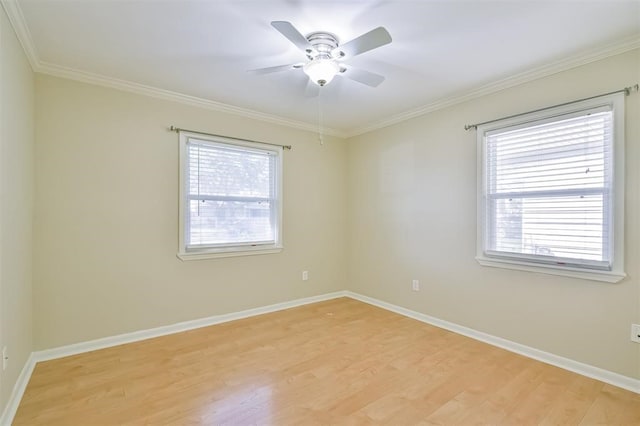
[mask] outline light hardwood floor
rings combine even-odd
[[[266,424],[289,425],[338,424],[382,424],[399,425],[422,424],[502,424],[513,425],[546,424],[564,425],[579,424],[640,425],[640,395],[636,394],[350,299],[343,298],[42,363],[36,367],[15,418],[14,425],[199,424]]]

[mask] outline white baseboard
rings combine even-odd
[[[186,331],[259,315],[278,311],[304,305],[346,296],[346,290],[321,295],[308,297],[261,307],[188,321],[173,324],[150,329],[137,331],[64,346],[46,350],[34,352],[36,362],[45,361],[106,348]]]
[[[34,353],[31,353],[28,358],[14,386],[11,394],[0,419],[0,426],[10,426],[17,411],[19,405],[35,367],[36,362],[35,360]]]
[[[349,291],[340,291],[299,299],[222,315],[218,315],[190,321],[93,340],[46,350],[33,352],[29,357],[13,389],[12,393],[0,419],[0,426],[9,426],[12,422],[27,385],[37,362],[50,360],[162,336],[273,312],[342,297],[347,297],[466,336],[504,349],[534,359],[640,394],[640,380],[632,378],[530,347],[408,309],[370,297]]]
[[[103,338],[31,353],[14,387],[9,400],[0,418],[0,426],[10,426],[12,422],[27,385],[37,362],[50,360],[134,342],[195,329],[208,326],[250,317],[337,298],[346,297],[346,290],[321,295],[308,297],[261,307],[179,323]]]
[[[466,327],[411,310],[370,297],[349,291],[347,291],[346,296],[399,314],[441,328],[466,336],[545,363],[631,391],[640,394],[640,380],[629,377],[597,367],[583,363],[524,345]]]

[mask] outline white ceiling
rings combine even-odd
[[[285,118],[297,126],[318,125],[320,102],[324,125],[340,134],[354,134],[392,122],[475,93],[490,90],[640,46],[640,0],[562,1],[434,1],[382,0],[376,1],[260,0],[165,1],[153,0],[95,0],[69,1],[21,0],[4,2],[12,22],[36,70],[80,78],[148,86],[213,102],[212,104],[264,117]],[[305,96],[306,77],[300,69],[265,75],[249,74],[249,69],[300,62],[305,58],[295,46],[269,25],[272,20],[288,20],[304,34],[320,30],[334,33],[344,43],[376,27],[385,26],[394,42],[351,59],[350,64],[384,75],[387,79],[375,89],[344,78],[335,78],[316,98]]]

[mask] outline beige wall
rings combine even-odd
[[[462,130],[464,125],[618,89],[640,81],[639,52],[634,51],[541,79],[345,141],[330,138],[322,147],[314,134],[253,120],[44,75],[36,77],[36,196],[34,294],[35,349],[42,349],[344,289],[348,289],[459,324],[632,377],[640,378],[640,346],[629,341],[629,324],[640,321],[640,267],[637,262],[640,246],[639,124],[640,94],[627,97],[626,273],[630,276],[618,285],[547,275],[482,267],[475,261],[476,158],[475,133]],[[170,124],[238,137],[292,144],[294,149],[284,154],[284,250],[281,254],[186,262],[177,259],[178,136],[166,130]],[[416,294],[410,290],[411,279],[421,279],[422,290]],[[311,271],[308,283],[300,280],[301,270]]]
[[[343,141],[327,137],[324,145],[319,144],[317,135],[249,119],[39,74],[36,79],[36,195],[34,296],[36,349],[43,349],[311,296],[344,289],[346,285],[345,247],[346,199],[346,148]],[[183,262],[176,257],[178,233],[178,136],[167,130],[170,125],[232,136],[293,145],[293,150],[284,152],[284,252],[275,254]],[[309,270],[309,281],[301,281],[301,270]]]
[[[352,138],[348,142],[349,245],[348,264],[349,289],[426,314],[569,358],[640,379],[640,345],[630,342],[630,324],[640,322],[640,199],[640,121],[640,93],[626,98],[626,270],[629,277],[618,285],[480,266],[475,260],[476,230],[476,133],[463,130],[465,124],[488,120],[619,89],[640,82],[640,53],[636,50],[422,116],[397,125]],[[411,279],[420,279],[422,290],[416,293],[411,291]]]
[[[34,75],[3,9],[0,6],[0,347],[7,346],[9,361],[7,370],[0,372],[0,414],[4,409],[16,380],[32,350],[32,290],[31,286],[32,250],[33,186],[33,159]]]

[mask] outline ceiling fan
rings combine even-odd
[[[375,88],[384,81],[384,77],[378,74],[346,65],[343,61],[355,56],[390,43],[392,39],[387,30],[383,27],[376,28],[344,44],[339,44],[338,38],[334,34],[326,32],[312,32],[305,37],[288,21],[272,21],[271,25],[306,54],[307,61],[298,63],[257,69],[250,71],[259,74],[264,74],[295,69],[301,69],[309,76],[310,80],[319,86],[324,86],[330,83],[334,76],[343,75],[350,79]]]

